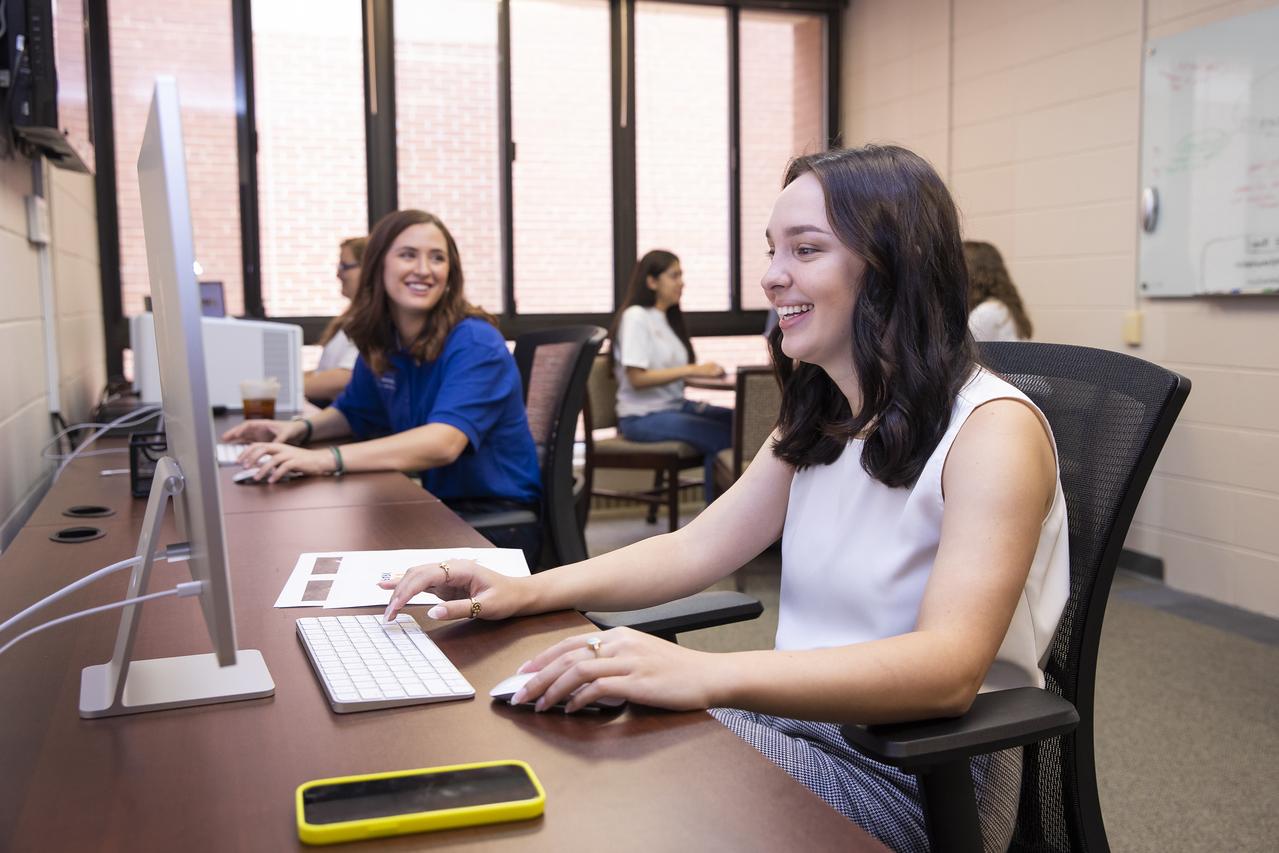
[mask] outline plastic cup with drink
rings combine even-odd
[[[275,377],[268,377],[261,379],[244,379],[240,384],[245,419],[274,419],[276,401],[281,385]]]

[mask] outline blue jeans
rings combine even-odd
[[[717,495],[714,474],[715,459],[718,452],[732,445],[732,409],[685,400],[679,408],[661,411],[645,415],[622,417],[619,421],[619,432],[628,440],[639,442],[651,442],[675,440],[688,443],[704,454],[704,489],[708,505]]]

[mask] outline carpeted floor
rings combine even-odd
[[[1116,579],[1103,630],[1096,699],[1096,757],[1101,801],[1111,848],[1118,853],[1182,851],[1269,851],[1279,848],[1279,622],[1171,590],[1141,576],[1122,573]],[[681,644],[711,652],[771,647],[776,626],[780,553],[775,549],[765,553],[737,573],[746,591],[762,600],[766,611],[759,620],[684,635]],[[586,532],[592,555],[609,551],[662,531],[662,524],[649,526],[638,516],[593,518]],[[735,588],[731,578],[716,587]]]

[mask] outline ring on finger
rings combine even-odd
[[[444,572],[444,584],[447,585],[450,583],[450,569],[447,561],[441,561],[439,564],[439,568]]]
[[[601,640],[598,636],[593,636],[586,639],[586,647],[590,650],[595,658],[599,658],[600,654]]]
[[[469,618],[474,619],[478,618],[482,608],[480,602],[472,598],[470,601],[470,611]]]

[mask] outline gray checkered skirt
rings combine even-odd
[[[838,725],[789,719],[734,709],[714,709],[709,713],[849,819],[899,853],[929,850],[918,782],[914,776],[867,758],[844,741]],[[998,853],[1007,849],[1017,812],[1021,765],[1021,750],[1016,748],[972,759],[972,773],[986,853]]]

